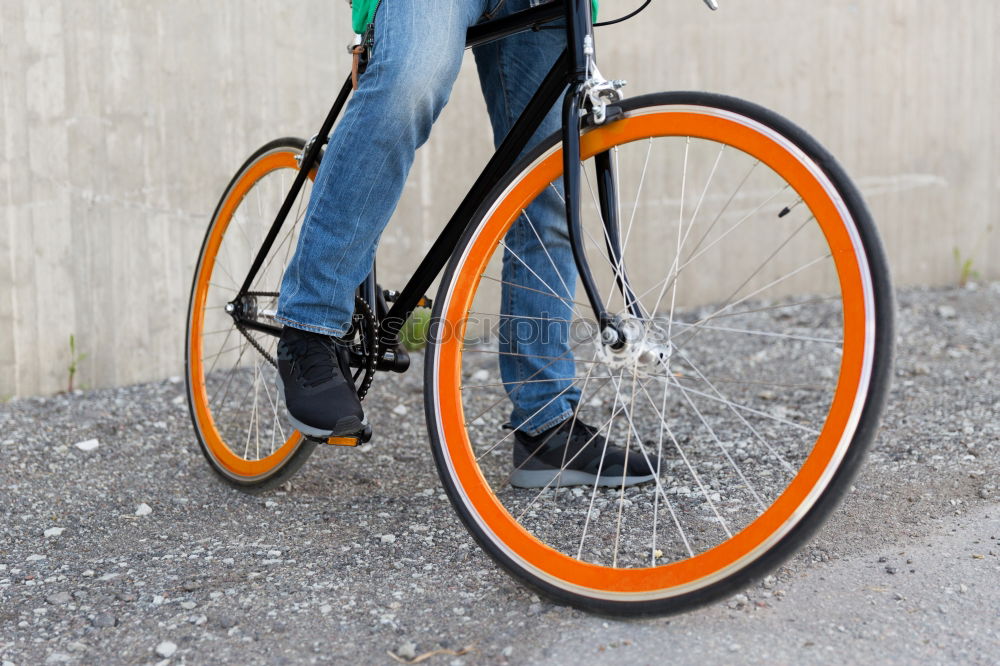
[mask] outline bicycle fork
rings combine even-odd
[[[581,10],[578,3],[576,12],[570,12],[569,31],[569,44],[579,47],[570,53],[572,80],[564,97],[562,110],[564,186],[566,214],[570,242],[578,273],[598,324],[602,343],[614,349],[621,349],[627,341],[620,319],[608,311],[597,288],[584,248],[581,208],[581,145],[580,136],[583,118],[587,118],[594,124],[602,124],[617,115],[616,107],[608,107],[607,102],[621,100],[617,90],[625,84],[621,81],[606,81],[600,75],[594,63],[593,39],[589,15]],[[599,203],[606,246],[617,286],[623,296],[629,314],[638,319],[644,319],[644,315],[631,287],[624,265],[618,210],[617,178],[611,155],[606,151],[594,156]],[[589,103],[590,111],[585,111],[585,103]]]

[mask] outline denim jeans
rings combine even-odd
[[[339,336],[345,334],[354,309],[354,291],[371,270],[378,241],[398,202],[417,148],[427,140],[432,126],[448,99],[463,58],[466,29],[487,16],[509,14],[539,0],[383,0],[375,19],[375,41],[369,65],[331,137],[317,175],[294,255],[284,274],[277,318],[288,326]],[[507,233],[502,266],[501,311],[498,329],[501,377],[513,405],[511,424],[528,434],[536,434],[570,417],[579,397],[569,332],[577,274],[567,234],[564,209],[559,192],[549,188],[528,208]],[[495,140],[498,146],[566,44],[564,31],[557,29],[523,33],[476,48],[474,54]],[[527,149],[560,127],[559,108],[551,110]]]

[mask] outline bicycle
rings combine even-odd
[[[589,0],[559,0],[469,29],[468,47],[564,19],[568,46],[402,291],[382,289],[374,270],[358,288],[350,354],[358,393],[363,398],[377,373],[404,372],[410,361],[398,338],[406,318],[420,305],[433,306],[425,363],[425,414],[435,463],[450,501],[481,548],[515,577],[557,600],[603,614],[640,615],[679,611],[718,598],[772,569],[812,534],[844,493],[876,431],[890,382],[893,340],[893,295],[881,241],[860,194],[830,154],[798,127],[765,108],[731,97],[701,92],[666,92],[625,99],[619,82],[605,80],[596,68]],[[349,77],[314,139],[277,139],[257,150],[235,174],[213,215],[197,263],[187,321],[186,372],[189,407],[202,452],[220,478],[245,491],[272,487],[292,477],[319,443],[287,429],[275,386],[274,347],[281,327],[273,321],[282,271],[294,246],[308,190],[332,127],[353,88]],[[492,335],[502,319],[496,296],[506,233],[529,205],[551,187],[565,206],[569,236],[585,299],[575,297],[575,284],[544,284],[543,292],[572,306],[572,375],[564,380],[581,391],[573,418],[595,424],[598,439],[617,441],[633,455],[657,456],[655,482],[640,486],[514,488],[509,484],[511,432],[502,430],[508,394],[524,388],[488,378],[502,349]],[[563,129],[518,159],[539,121],[561,97]],[[424,295],[438,274],[443,277],[433,302]],[[327,442],[356,446],[368,433]],[[363,71],[365,42],[355,51]]]

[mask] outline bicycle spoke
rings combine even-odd
[[[303,207],[303,203],[308,199],[304,193],[299,200],[298,207],[295,220],[293,224],[293,229],[298,228],[298,225],[303,221],[308,209]],[[288,266],[295,244],[290,242],[289,242],[286,249],[282,265],[284,266]]]
[[[583,548],[589,526],[590,520],[593,514],[595,498],[599,484],[594,482],[588,509],[577,552],[577,559],[582,559]],[[610,425],[617,411],[618,399],[618,392],[616,392],[614,404],[612,408],[612,416],[607,423],[608,429],[608,433],[604,438],[604,442],[596,473],[597,478],[599,479],[603,468],[603,462],[605,457],[610,436]],[[603,432],[603,427],[597,431],[596,436]]]
[[[212,285],[232,291],[237,291],[239,284],[235,279],[230,272],[222,262],[216,259],[214,266],[222,270],[225,275],[224,277],[230,280],[231,286],[227,287],[223,287],[220,285],[214,284]]]
[[[202,364],[210,358],[213,359],[212,365],[205,374],[205,377],[210,376],[214,370],[219,358],[225,353],[240,348],[238,347],[226,348],[225,346],[231,337],[232,331],[236,330],[234,326],[224,339],[220,345],[223,349],[217,353],[211,356],[202,356],[201,360]]]
[[[554,295],[547,292],[507,281],[491,276],[487,274],[483,274],[482,277],[500,284],[510,286],[516,288],[541,294],[548,296],[552,296]],[[562,301],[566,304],[571,304],[582,307],[590,307],[589,305],[572,299],[565,299],[555,296],[558,299]],[[571,309],[579,315],[578,311],[574,308]]]
[[[671,289],[671,302],[668,321],[668,340],[672,332],[672,326],[674,322],[674,314],[676,306],[676,297],[680,267],[680,259],[687,239],[693,229],[709,188],[721,161],[725,146],[724,144],[720,149],[706,182],[687,228],[682,238],[680,234],[683,224],[683,194],[680,209],[680,219],[678,233],[678,243],[674,261],[668,273],[670,280],[669,285]],[[665,282],[651,311],[652,316],[657,312],[668,285],[669,284]],[[690,144],[690,137],[686,145],[685,160],[685,166],[688,158],[687,149]]]
[[[553,365],[555,363],[559,361],[564,361],[573,358],[573,352],[584,343],[582,341],[573,345],[561,356],[555,358],[528,376],[529,380]],[[483,416],[497,405],[506,400],[508,396],[503,396],[496,401],[468,422],[473,422]],[[512,400],[522,387],[519,386],[512,391],[509,396]],[[485,351],[492,351],[490,350],[476,350],[464,348],[462,350],[463,355],[468,352]]]
[[[832,254],[827,254],[811,261],[791,271],[743,297],[735,302],[729,302],[721,308],[691,325],[693,330],[705,323],[712,320],[727,310],[738,305],[775,286],[820,262],[831,258]],[[682,346],[690,341],[698,332],[681,341],[676,343],[676,346]]]
[[[529,510],[542,495],[559,477],[558,474],[554,479],[550,480],[535,496],[531,501],[527,503],[521,513],[521,518]],[[537,452],[532,452],[521,465],[515,467],[500,486],[500,488],[506,487],[517,470],[521,469],[532,460]],[[566,459],[566,449],[564,448],[563,456],[560,471],[564,471],[567,465],[578,456],[583,449],[578,450],[576,454],[568,461]],[[567,437],[571,437],[573,428],[576,423],[576,415],[579,409],[578,404],[573,415],[570,430]],[[581,390],[581,395],[584,394],[591,378],[589,373],[584,379],[584,384]],[[495,449],[496,445],[489,450],[491,451]],[[603,385],[598,391],[603,390]]]
[[[730,377],[714,377],[713,379],[715,384],[732,384],[746,387],[755,386],[790,389],[797,390],[822,391],[828,391],[831,387],[811,384],[792,384],[784,382],[774,381],[737,379]],[[694,377],[679,374],[675,372],[674,375],[678,380],[702,381]]]
[[[490,350],[468,349],[462,349],[463,353],[474,353],[493,354],[505,356],[524,358],[533,358],[543,360],[570,360],[564,356],[556,357],[541,355],[524,354],[511,352],[505,352]],[[600,361],[589,361],[576,359],[574,363],[581,363],[585,364],[596,363],[603,363]],[[577,346],[584,343],[580,342]]]
[[[283,429],[279,415],[280,410],[278,406],[278,397],[276,394],[273,399],[267,385],[267,382],[263,382],[263,387],[274,416],[272,426],[272,432],[271,453],[274,454],[274,436],[275,432],[280,432],[281,441],[283,443],[289,440]]]
[[[664,414],[658,413],[660,421],[685,465],[715,516],[720,526],[726,534],[729,539],[733,536],[727,524],[720,514],[702,480],[687,456],[666,420]],[[643,384],[642,389],[644,394],[651,406],[656,410],[655,404]],[[687,538],[683,537],[686,545],[690,548]]]
[[[260,280],[266,275],[268,270],[273,263],[281,254],[282,247],[286,249],[283,266],[287,266],[287,260],[294,245],[291,241],[291,237],[297,229],[297,221],[289,227],[276,246],[273,246],[269,252],[269,257],[264,264],[255,277],[251,290],[256,291],[260,291]]]
[[[838,339],[780,333],[769,331],[713,326],[705,324],[701,324],[696,327],[707,330],[754,336],[779,338],[780,339],[827,344],[842,346],[844,340]],[[689,324],[682,322],[675,322],[676,326],[684,327],[689,329],[695,327],[695,324]]]
[[[570,304],[576,302],[570,297],[565,297],[559,296],[551,286],[543,279],[515,252],[502,240],[498,243],[519,262],[550,292],[545,295],[553,297],[561,301],[565,304]],[[583,319],[582,315],[574,308],[569,308],[579,317]]]
[[[618,568],[618,555],[620,544],[622,517],[624,507],[626,480],[628,469],[628,454],[633,432],[633,428],[629,428],[626,433],[625,454],[625,460],[623,466],[619,498],[619,503],[612,563],[613,568]],[[637,382],[635,380],[637,362],[633,364],[633,372],[632,390],[629,402],[629,408],[634,412],[628,412],[627,417],[630,424],[634,421],[635,390]]]
[[[742,218],[713,241],[700,252],[693,251],[691,256],[685,261],[679,264],[676,270],[669,274],[663,279],[666,283],[663,289],[670,288],[672,282],[679,278],[680,273],[701,256],[707,252],[747,221],[756,215],[767,204],[783,192],[788,189],[787,185],[763,202],[753,211]],[[652,289],[659,285],[659,283],[651,288]]]
[[[692,255],[698,251],[701,245],[724,215],[728,211],[729,207],[736,198],[757,168],[761,164],[760,160],[755,160],[751,165],[725,203],[703,234],[692,250]]]
[[[704,426],[724,456],[737,473],[755,500],[764,512],[767,508],[763,501],[725,448],[714,429],[710,425],[702,412],[697,407],[691,399],[689,394],[685,391],[684,396],[690,406]]]
[[[228,378],[226,383],[227,387],[222,399],[220,403],[220,407],[225,404],[225,398],[228,397],[229,387],[231,384],[235,373],[239,368],[239,364],[246,350],[250,345],[244,341],[241,346],[239,355],[237,361],[227,374]],[[214,402],[214,395],[209,401],[210,407]]]
[[[472,385],[464,384],[460,387],[460,390],[489,388],[497,388],[511,385],[532,384],[538,384],[556,382],[570,380],[583,380],[587,376],[578,376],[576,377],[563,377],[534,380],[523,380],[485,384],[476,384]]]
[[[565,471],[568,467],[584,450],[586,445],[593,441],[597,437],[595,435],[588,440],[574,455],[567,460],[565,449],[561,464],[560,471]],[[520,519],[542,495],[559,478],[558,474],[554,479],[548,482],[525,507],[521,513]],[[534,458],[535,453],[531,453],[528,457],[521,465],[512,470],[500,487],[505,487],[510,481],[514,472],[522,468]],[[596,390],[595,395],[599,394],[605,388],[611,383],[606,381]],[[575,419],[572,424],[568,436],[572,434],[572,427],[575,423]],[[612,418],[605,422],[606,425],[613,421],[613,415]],[[611,377],[600,378],[601,379],[611,380]],[[490,451],[497,447],[495,445]]]
[[[258,284],[262,276],[266,275],[267,271],[277,257],[281,255],[281,248],[285,248],[282,267],[287,266],[293,248],[295,244],[291,242],[291,237],[298,228],[298,225],[304,212],[303,210],[293,221],[277,246],[273,246],[269,252],[270,257],[260,271],[255,279],[254,285]],[[306,198],[300,194],[299,201],[300,211],[301,209],[301,202]]]
[[[231,333],[234,329],[233,325],[224,329],[220,329],[203,333],[202,332],[202,337],[224,333]]]
[[[819,436],[820,432],[814,428],[797,423],[744,405],[729,401],[711,394],[706,393],[689,387],[682,386],[677,380],[677,378],[667,375],[674,380],[675,384],[685,395],[690,394],[696,395],[707,399],[772,420],[776,422],[796,428],[815,436]]]
[[[643,166],[640,175],[640,179],[637,186],[634,200],[627,230],[631,231],[637,212],[642,190],[646,180],[653,143],[652,138],[647,140],[647,150]]]
[[[483,459],[487,455],[491,453],[502,444],[515,435],[516,431],[512,429],[510,432],[492,445],[491,447],[477,457],[477,462]],[[580,380],[576,380],[557,394],[544,405],[533,413],[525,420],[528,421],[538,414],[576,384]],[[504,486],[510,481],[510,476],[500,485]],[[494,404],[499,404],[499,402]]]
[[[671,502],[662,492],[657,492],[654,496],[654,513],[652,535],[651,558],[651,566],[656,566],[658,509],[661,493],[663,497],[675,526],[690,557],[694,557],[694,553]],[[663,437],[666,421],[664,417],[666,410],[667,389],[668,383],[663,381],[663,396],[661,408],[658,413],[659,423],[657,439],[657,466],[656,479],[659,486],[661,477],[661,467],[663,456]]]
[[[678,350],[678,353],[687,365],[692,368],[716,395],[733,413],[741,422],[768,451],[794,476],[795,471],[785,458],[776,452],[773,448],[745,418],[735,407],[735,403],[720,392],[710,380],[696,367],[682,350]]]
[[[669,435],[673,437],[664,413],[658,411],[646,387],[653,379],[666,378],[666,376],[653,377],[644,383],[633,382],[642,389],[647,399],[657,416],[661,425],[667,430]],[[715,507],[712,499],[694,468],[689,463],[688,468],[698,485],[718,520],[728,534],[728,527]],[[630,418],[628,423],[630,431],[635,434],[637,444],[647,464],[651,464],[649,458],[635,425]],[[687,458],[678,441],[674,438],[675,446],[687,464]],[[667,499],[664,492],[663,497]]]
[[[486,312],[473,310],[469,310],[468,315],[478,315],[486,317],[509,318],[550,322],[565,323],[571,324],[586,320],[578,319],[567,319],[516,314],[510,314]]]
[[[547,407],[564,395],[570,389],[577,384],[577,381],[573,381],[566,387],[556,394],[547,402],[541,407],[534,412],[525,420],[528,421],[542,412]],[[513,436],[516,430],[511,430],[509,433],[499,440],[489,449],[484,453],[477,457],[477,462],[494,450],[508,439]]]
[[[784,304],[772,305],[751,309],[717,315],[716,318],[743,316],[744,315],[777,310],[814,305],[831,302],[840,302],[840,298],[834,297],[819,298],[803,301]]]
[[[589,230],[584,226],[583,231],[592,244],[611,269],[611,282],[607,290],[609,296],[604,306],[609,307],[615,291],[615,285],[619,282],[626,284],[623,268],[624,252],[624,242],[619,249],[619,256],[617,260],[612,261],[610,254],[605,252],[593,237]],[[601,228],[607,247],[613,247],[607,228],[607,224],[603,217],[603,212],[600,207],[596,193],[591,183],[586,168],[583,171],[598,218],[601,222]],[[627,296],[622,292],[623,299],[626,303],[624,310],[628,310]],[[615,205],[618,208],[618,200],[616,196]]]
[[[748,284],[758,275],[763,268],[769,264],[771,260],[785,248],[814,218],[810,216],[778,245],[757,267],[725,300],[728,302],[734,297]]]
[[[245,228],[246,224],[244,222],[246,217],[242,215],[237,215],[232,223],[243,238],[246,246],[249,263],[253,262],[255,244],[250,240]],[[258,203],[258,208],[260,205],[259,188],[255,192]],[[264,214],[258,213],[257,219],[262,219]]]
[[[691,138],[687,137],[685,144],[684,164],[679,211],[677,245],[672,269],[673,275],[671,282],[671,299],[668,317],[668,340],[671,339],[672,329],[676,304],[676,296],[679,279],[679,264],[683,243],[683,238],[687,238],[685,233],[682,237],[684,226],[684,202],[686,191],[687,171]],[[654,315],[658,308],[665,292],[661,291],[653,308]]]
[[[573,291],[567,285],[562,275],[551,256],[537,229],[531,220],[525,209],[522,213],[534,235],[556,275],[559,279],[560,283],[565,291],[567,298],[573,299]]]
[[[246,443],[243,456],[244,459],[248,459],[248,456],[250,444],[251,434],[256,432],[256,455],[255,459],[260,459],[259,450],[259,428],[256,428],[257,422],[256,416],[257,414],[257,375],[255,369],[253,386],[254,398],[251,409],[250,418],[250,422],[247,431]],[[242,409],[237,410],[242,412]]]

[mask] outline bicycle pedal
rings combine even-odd
[[[326,440],[327,444],[334,446],[354,447],[367,442],[372,438],[372,429],[370,425],[366,425],[364,429],[358,433],[351,435],[331,437]]]

